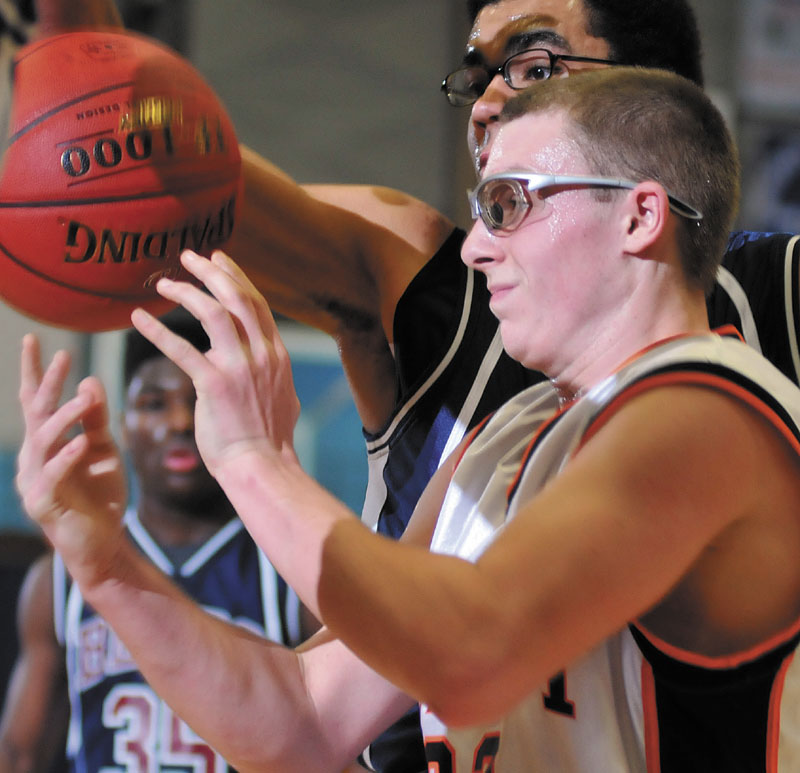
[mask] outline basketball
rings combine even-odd
[[[193,66],[166,46],[141,35],[120,31],[79,31],[40,40],[23,48],[15,59],[13,97],[8,146],[0,173],[0,295],[11,307],[41,322],[78,331],[97,332],[130,326],[130,313],[138,305],[159,316],[173,306],[156,294],[155,283],[161,277],[191,279],[178,264],[184,247],[206,255],[225,244],[232,232],[241,191],[241,159],[234,127],[218,97]]]

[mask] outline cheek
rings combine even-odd
[[[467,144],[474,170],[476,173],[477,177],[480,177],[480,157],[481,149],[478,142],[472,122],[469,122],[467,132]]]
[[[142,417],[138,417],[127,420],[126,424],[126,432],[129,446],[133,447],[142,446],[151,446],[162,442],[166,438],[167,430],[166,422],[160,419],[150,421]]]

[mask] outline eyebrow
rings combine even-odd
[[[562,49],[567,52],[572,52],[571,44],[560,34],[550,28],[538,26],[520,30],[507,38],[503,47],[504,59],[519,52],[539,46],[547,48],[553,47]],[[465,54],[463,60],[464,65],[486,64],[487,60],[480,48],[470,45]],[[530,19],[531,24],[540,24],[541,22]]]

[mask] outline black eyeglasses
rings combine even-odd
[[[533,84],[554,77],[566,77],[570,71],[562,62],[582,62],[614,66],[622,63],[609,60],[595,58],[553,53],[546,49],[537,48],[520,52],[510,57],[499,67],[493,69],[483,65],[471,65],[462,67],[447,75],[442,84],[442,88],[450,104],[457,107],[470,105],[477,101],[497,74],[502,74],[504,80],[509,87],[516,90],[522,90]]]

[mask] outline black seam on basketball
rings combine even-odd
[[[19,138],[44,121],[65,109],[86,99],[98,96],[102,94],[122,88],[135,86],[136,81],[128,81],[126,82],[116,83],[93,92],[89,92],[66,102],[51,110],[36,119],[10,137],[9,142],[9,147]]]
[[[77,179],[66,184],[68,188],[92,183],[98,180],[108,179],[115,176],[132,172],[136,172],[143,168],[153,167],[149,160],[144,160],[137,166],[130,166],[124,169],[115,169],[103,174],[97,174],[88,179]],[[218,172],[205,172],[205,178],[198,184],[193,184],[191,190],[201,190],[211,186],[228,184],[236,181],[239,177],[219,176]],[[171,170],[173,174],[175,169],[185,166],[189,168],[194,179],[201,180],[201,174],[192,168],[193,160],[179,159],[169,163],[162,163],[158,168],[159,175],[162,171]],[[184,191],[189,189],[178,189]]]
[[[49,37],[37,42],[31,42],[23,52],[18,53],[14,60],[14,66],[33,55],[42,49],[54,44],[55,43],[65,36],[65,34]]]
[[[107,292],[97,291],[70,284],[61,280],[56,279],[40,271],[21,261],[14,255],[0,241],[0,251],[10,260],[19,267],[47,283],[78,293],[101,298],[138,303],[145,303],[153,300],[154,294],[119,294]]]
[[[134,194],[129,193],[118,196],[109,196],[94,198],[66,200],[19,202],[10,202],[0,201],[0,209],[23,209],[30,208],[34,209],[52,207],[68,207],[125,202],[184,195],[188,193],[195,193],[224,184],[236,182],[236,178],[223,181],[214,180],[202,187],[193,185],[182,188],[174,188],[164,191],[158,191]],[[228,196],[232,195],[236,192],[231,192]]]

